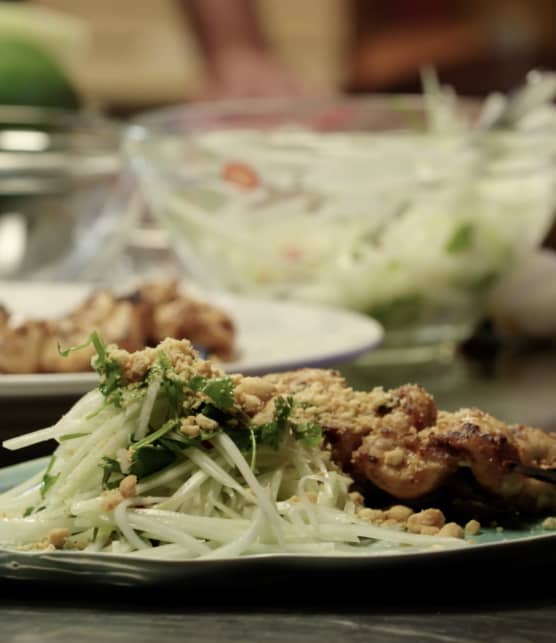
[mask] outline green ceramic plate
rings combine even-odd
[[[448,550],[413,551],[408,547],[392,547],[371,551],[369,555],[348,556],[292,555],[261,555],[209,561],[155,561],[120,555],[62,551],[46,552],[16,552],[0,548],[0,578],[68,584],[85,582],[94,586],[171,586],[194,582],[198,588],[209,587],[217,580],[220,588],[271,583],[291,582],[292,574],[301,582],[316,579],[323,582],[352,578],[353,574],[392,575],[396,573],[410,576],[415,573],[432,573],[440,571],[447,574],[480,574],[486,579],[491,567],[531,568],[535,565],[555,564],[556,560],[556,531],[544,530],[541,520],[524,529],[498,531],[488,527],[466,547]],[[45,466],[48,458],[40,458],[0,469],[0,492],[5,490],[31,476]]]

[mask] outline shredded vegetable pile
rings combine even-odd
[[[157,347],[130,354],[114,346],[105,346],[97,334],[90,336],[97,351],[92,363],[100,375],[98,388],[83,396],[54,426],[7,440],[3,446],[13,450],[53,439],[59,442],[45,469],[0,496],[0,546],[32,551],[56,549],[131,555],[163,560],[215,559],[258,554],[293,553],[323,555],[371,554],[395,546],[394,551],[439,547],[461,547],[467,544],[455,538],[420,535],[371,524],[357,516],[357,504],[349,491],[351,480],[332,463],[323,444],[319,425],[296,423],[291,417],[297,401],[292,397],[274,397],[272,413],[260,419],[247,413],[254,388],[264,398],[259,379],[225,374],[209,362],[201,359],[188,341],[167,339]]]
[[[157,135],[130,141],[130,157],[136,167],[154,211],[167,228],[185,265],[201,283],[246,292],[338,305],[371,314],[390,330],[431,325],[473,323],[486,296],[516,262],[539,245],[553,222],[555,184],[554,153],[556,73],[530,73],[524,86],[509,96],[494,94],[474,105],[477,115],[469,115],[469,105],[430,73],[425,75],[422,102],[396,97],[342,101],[328,116],[338,119],[337,127],[319,127],[326,110],[315,110],[314,120],[284,116],[280,125],[267,129],[257,127],[256,109],[251,128],[248,117],[241,114],[245,127],[214,127],[181,136],[153,128]]]

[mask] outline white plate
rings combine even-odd
[[[240,372],[250,375],[281,371],[308,366],[328,366],[347,361],[373,349],[383,340],[383,329],[377,321],[367,316],[343,310],[288,301],[266,300],[212,293],[207,299],[226,310],[233,319],[237,329],[238,361],[221,365],[227,372]],[[0,282],[0,303],[22,317],[56,317],[66,313],[83,300],[91,288],[85,285]],[[38,374],[20,375],[0,374],[0,397],[31,395],[49,396],[81,394],[94,387],[97,380],[96,373],[76,373],[72,374]]]
[[[422,578],[440,570],[452,579],[460,577],[485,578],[491,582],[488,572],[491,566],[518,570],[520,564],[529,570],[536,566],[553,564],[556,533],[544,531],[540,521],[526,529],[498,531],[494,528],[484,528],[473,544],[455,549],[413,550],[406,546],[395,546],[358,555],[337,555],[269,554],[214,560],[183,561],[151,560],[125,555],[59,551],[35,552],[16,551],[0,548],[0,578],[32,582],[61,583],[82,587],[84,583],[91,587],[127,586],[135,588],[165,586],[194,587],[196,592],[207,588],[213,596],[216,586],[220,592],[226,588],[236,592],[243,585],[253,588],[261,588],[264,582],[271,587],[282,581],[292,590],[292,579],[299,588],[308,583],[308,592],[314,592],[316,579],[333,587],[343,587],[352,583],[354,577],[373,578],[380,589],[380,578],[392,579],[398,573],[405,586],[416,578]],[[46,466],[48,458],[41,458],[0,469],[0,492],[25,480]],[[530,582],[536,582],[533,574]]]

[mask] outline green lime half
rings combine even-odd
[[[62,67],[46,49],[27,40],[7,36],[0,33],[0,104],[51,107],[70,109],[78,108],[80,103],[79,96],[72,82]]]

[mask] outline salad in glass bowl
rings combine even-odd
[[[524,90],[511,97],[490,96],[484,104],[461,100],[429,78],[423,96],[358,96],[313,100],[245,101],[171,108],[144,116],[129,128],[124,149],[153,212],[191,275],[208,286],[258,295],[291,298],[335,305],[366,312],[385,325],[387,346],[424,346],[461,340],[468,336],[483,313],[490,291],[521,258],[539,245],[552,224],[556,181],[554,158],[556,147],[550,136],[556,122],[548,102],[556,90],[553,76],[532,75]]]

